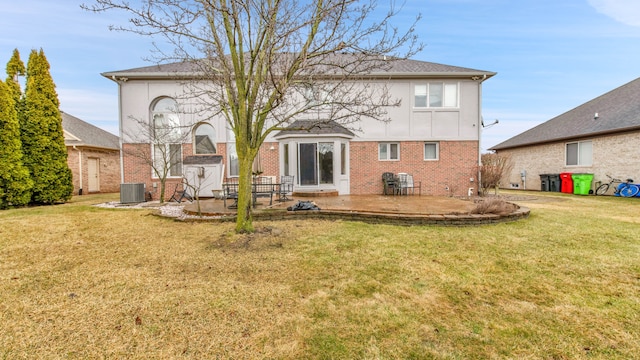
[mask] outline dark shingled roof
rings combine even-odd
[[[416,60],[406,59],[400,59],[384,58],[390,60],[382,60],[382,58],[372,58],[373,60],[367,64],[374,65],[373,68],[366,70],[365,73],[371,76],[411,77],[422,76],[477,76],[483,78],[488,78],[494,76],[495,72],[474,69]],[[155,65],[144,67],[102,73],[103,76],[114,80],[119,79],[181,77],[195,76],[199,71],[199,67],[195,61],[171,63]],[[334,54],[336,58],[327,60],[327,63],[343,63],[348,64],[353,61],[356,55],[350,54]],[[336,73],[335,67],[327,67],[325,75],[331,75]],[[292,54],[283,54],[284,57]]]
[[[494,146],[489,150],[500,150],[537,144],[621,132],[640,130],[640,77],[628,83],[535,127]],[[594,117],[597,112],[598,118]]]
[[[222,164],[222,155],[195,155],[191,156],[186,156],[183,161],[183,165],[201,165],[218,164]]]
[[[354,137],[354,133],[334,121],[327,121],[325,122],[313,120],[296,120],[284,130],[280,131],[276,136],[276,138],[281,137],[284,135],[325,135],[332,134],[345,135],[350,137]]]
[[[117,136],[66,113],[62,112],[62,123],[65,133],[65,146],[84,146],[108,149],[119,150],[119,139]]]

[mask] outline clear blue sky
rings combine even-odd
[[[483,90],[483,114],[486,124],[498,119],[500,123],[484,130],[481,148],[486,149],[519,133],[630,81],[640,77],[640,0],[407,0],[398,19],[399,24],[407,23],[417,13],[424,15],[416,30],[426,47],[415,59],[498,72],[496,76],[486,81]],[[99,75],[103,72],[151,65],[143,59],[149,55],[152,40],[125,33],[108,31],[108,25],[126,20],[113,13],[94,14],[81,10],[79,6],[83,1],[69,0],[0,0],[0,17],[3,21],[0,37],[0,64],[4,67],[16,47],[26,64],[31,49],[43,49],[49,61],[63,111],[117,134],[117,85]],[[381,11],[387,4],[387,0],[378,0]]]

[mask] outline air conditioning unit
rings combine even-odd
[[[139,203],[145,201],[145,183],[125,183],[120,185],[120,203],[124,204],[129,203]]]

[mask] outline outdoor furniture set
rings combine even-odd
[[[413,175],[406,173],[399,173],[396,175],[390,172],[386,172],[382,174],[383,190],[383,195],[409,195],[410,192],[412,196],[415,195],[415,189],[418,188],[418,195],[421,195],[421,181],[414,181]]]
[[[278,196],[277,201],[287,201],[292,200],[286,196],[293,192],[294,176],[281,176],[280,183],[273,183],[271,177],[254,177],[252,183],[252,203],[254,208],[258,205],[257,198],[269,198],[269,206],[273,205],[273,199],[274,195]],[[229,178],[222,184],[223,188],[223,197],[224,207],[231,208],[237,208],[238,194],[238,178]],[[227,206],[227,199],[234,199],[233,203]]]

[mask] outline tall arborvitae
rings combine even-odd
[[[12,92],[7,84],[0,81],[0,209],[3,209],[14,206],[20,206],[28,204],[31,198],[31,188],[33,184],[27,169],[23,164],[23,156],[20,138],[20,132],[17,112]]]
[[[22,98],[22,93],[19,82],[18,77],[20,76],[24,76],[26,72],[25,66],[23,62],[17,49],[14,49],[13,55],[7,64],[6,71],[8,76],[6,82],[13,95],[14,100],[16,104],[19,104]]]
[[[24,162],[27,167],[34,182],[32,199],[33,203],[50,204],[70,200],[73,191],[72,174],[67,163],[67,156],[62,125],[62,118],[59,108],[59,102],[54,83],[49,71],[50,66],[42,50],[32,50],[27,65],[27,71],[23,113],[20,119],[21,137],[24,155]]]

